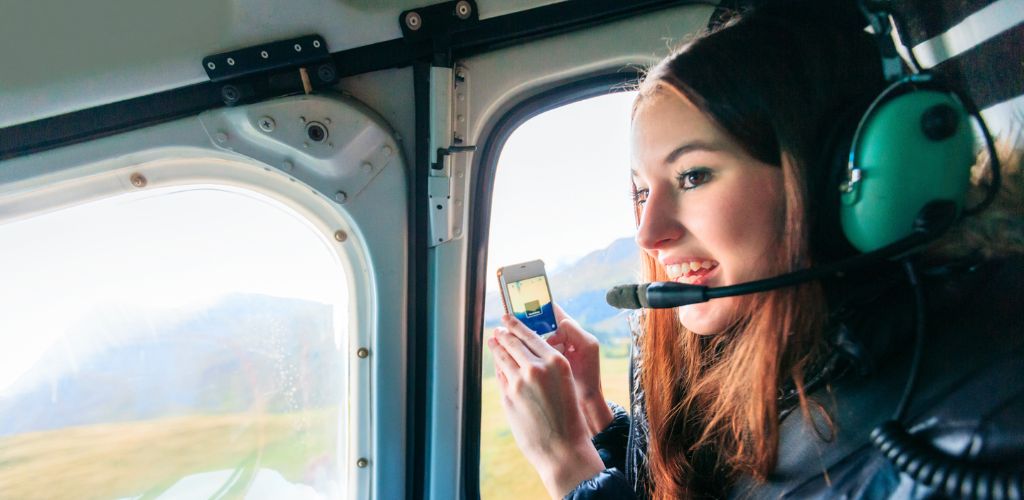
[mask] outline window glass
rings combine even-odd
[[[4,498],[337,498],[344,489],[341,461],[345,455],[346,373],[345,355],[348,293],[343,267],[331,244],[295,211],[258,193],[210,185],[132,193],[0,225],[0,414],[0,490]]]
[[[629,332],[625,315],[605,304],[605,292],[613,285],[635,282],[639,275],[639,258],[634,240],[635,228],[631,197],[628,148],[630,107],[636,93],[621,92],[584,100],[543,113],[522,124],[509,138],[498,160],[494,190],[488,254],[488,275],[483,336],[490,337],[504,311],[498,291],[497,268],[536,259],[544,260],[553,300],[600,340],[602,382],[606,398],[628,407],[628,366]],[[543,498],[547,496],[538,475],[518,450],[502,408],[490,350],[484,347],[481,405],[481,497],[487,499]]]

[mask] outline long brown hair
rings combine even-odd
[[[763,479],[776,464],[779,436],[778,387],[788,379],[797,389],[803,417],[810,419],[813,407],[803,388],[804,369],[818,357],[827,306],[820,286],[814,283],[747,296],[740,300],[739,316],[729,330],[708,337],[691,334],[679,323],[675,310],[652,310],[644,316],[640,341],[640,383],[644,390],[649,430],[648,464],[653,498],[720,497],[739,472]],[[680,92],[754,158],[782,169],[785,201],[780,240],[768,272],[781,273],[812,265],[820,256],[812,226],[819,223],[811,217],[821,203],[816,189],[829,174],[818,166],[825,149],[822,130],[831,117],[875,92],[884,83],[875,47],[869,36],[856,29],[756,11],[682,47],[650,70],[641,86],[634,112],[652,94],[665,91]],[[657,261],[643,253],[645,280],[666,281],[665,271]]]

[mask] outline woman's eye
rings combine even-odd
[[[645,204],[649,195],[649,189],[638,189],[633,192],[633,200],[635,205],[641,206]]]
[[[686,190],[695,188],[710,181],[711,177],[711,171],[706,169],[695,169],[684,172],[678,178],[680,188]]]

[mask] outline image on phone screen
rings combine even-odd
[[[538,276],[507,283],[507,291],[512,314],[520,321],[539,334],[549,333],[555,331],[557,327],[548,285],[545,276]]]

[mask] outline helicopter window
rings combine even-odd
[[[600,340],[602,382],[606,398],[628,407],[628,369],[629,333],[627,317],[604,303],[605,291],[612,285],[635,281],[639,273],[639,258],[633,238],[635,231],[628,177],[628,140],[629,112],[635,93],[618,92],[571,103],[537,115],[519,126],[508,139],[498,159],[492,202],[488,256],[487,286],[483,337],[489,338],[504,312],[494,276],[498,267],[540,258],[544,260],[554,301]],[[539,478],[518,450],[502,410],[491,353],[484,346],[482,376],[480,443],[480,494],[483,499],[539,498],[547,495]]]
[[[188,186],[124,194],[0,225],[0,244],[6,257],[0,260],[0,396],[0,485],[9,498],[77,498],[84,492],[95,498],[342,498],[347,425],[345,341],[349,298],[344,268],[330,242],[303,215],[257,192],[221,186]]]

